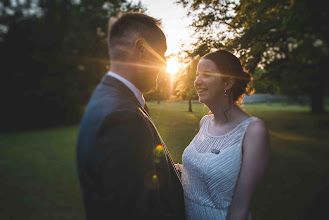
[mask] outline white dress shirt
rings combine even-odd
[[[107,74],[107,75],[112,77],[115,78],[123,83],[133,92],[137,99],[140,103],[142,107],[145,107],[145,100],[142,94],[139,89],[136,88],[133,84],[123,77],[113,72],[109,71]]]

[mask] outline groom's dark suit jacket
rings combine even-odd
[[[165,147],[163,152],[157,145],[163,145],[158,133],[145,109],[140,104],[130,89],[117,79],[106,75],[93,93],[82,120],[80,127],[77,146],[77,155],[78,171],[87,218],[92,220],[105,219],[152,219],[156,220],[167,219],[185,219],[185,214],[183,198],[183,189],[171,161],[170,155],[166,151]]]

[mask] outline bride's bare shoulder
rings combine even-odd
[[[256,120],[251,121],[247,128],[245,136],[245,141],[243,142],[251,142],[256,143],[256,142],[260,143],[265,144],[267,145],[268,141],[268,130],[266,124],[263,120],[257,118]]]

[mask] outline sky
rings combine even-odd
[[[188,26],[191,22],[191,19],[187,17],[187,10],[180,5],[174,4],[175,0],[141,0],[141,3],[146,6],[147,10],[145,14],[149,15],[155,18],[162,20],[162,28],[166,36],[167,40],[167,49],[166,56],[173,54],[177,54],[179,51],[182,44],[190,39],[190,35],[191,31],[189,31]],[[138,0],[133,0],[133,2],[138,2]]]

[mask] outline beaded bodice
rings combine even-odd
[[[189,200],[200,205],[211,207],[217,209],[225,209],[230,206],[241,167],[242,159],[242,143],[245,132],[250,122],[256,119],[255,117],[250,117],[246,119],[229,132],[224,135],[216,136],[209,134],[208,129],[209,123],[213,116],[214,115],[207,115],[198,133],[184,151],[183,156],[183,164],[182,181],[185,197]]]

